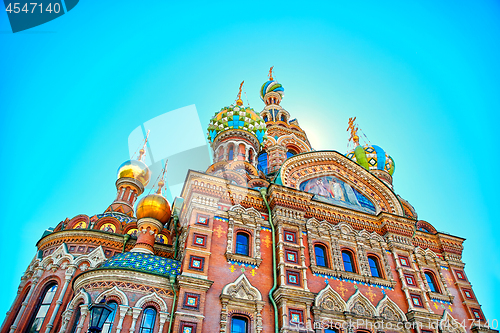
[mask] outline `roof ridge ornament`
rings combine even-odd
[[[139,155],[140,153],[138,160],[142,162],[145,155],[145,149],[147,144],[150,131],[151,130],[148,130],[146,136],[145,140],[144,138],[144,142],[143,146],[139,152]]]
[[[164,178],[165,179],[167,173],[167,169],[168,159],[165,161],[165,165],[162,171],[160,181],[159,179],[157,186],[158,184],[158,189],[156,193],[156,194],[161,195],[162,195],[162,189],[165,184]]]
[[[356,117],[350,117],[348,123],[349,124],[347,130],[348,132],[349,130],[351,131],[351,135],[349,139],[349,143],[351,141],[354,143],[355,147],[359,146],[359,137],[357,134],[358,128],[357,124],[354,123],[356,119]]]
[[[242,106],[243,105],[243,101],[241,99],[242,85],[243,87],[244,81],[242,81],[240,85],[239,90],[237,97],[236,103],[238,106]]]

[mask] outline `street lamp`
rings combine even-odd
[[[105,303],[105,296],[100,302],[96,304],[92,304],[90,308],[90,319],[88,332],[93,333],[101,333],[104,323],[110,314],[113,310],[113,308],[109,306]]]

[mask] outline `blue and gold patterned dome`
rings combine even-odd
[[[380,170],[388,172],[392,176],[395,170],[395,163],[391,156],[388,155],[383,149],[378,146],[374,145],[367,145],[363,146],[358,146],[353,150],[347,153],[346,157],[357,163],[369,171],[374,170]]]
[[[228,130],[235,129],[246,131],[255,136],[261,145],[267,140],[266,132],[267,130],[265,121],[252,108],[243,106],[241,100],[238,100],[237,105],[232,105],[223,108],[211,118],[208,128],[208,138],[210,142],[213,142],[220,133]]]
[[[117,179],[124,178],[131,178],[135,179],[141,183],[145,187],[147,186],[150,180],[151,174],[149,169],[143,161],[139,160],[128,160],[121,165],[118,169],[117,174]]]
[[[275,92],[279,94],[282,99],[284,95],[284,89],[280,83],[274,80],[269,80],[263,84],[260,90],[260,96],[263,101],[265,100],[265,95],[270,92]]]

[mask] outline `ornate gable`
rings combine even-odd
[[[389,298],[386,294],[382,300],[380,300],[376,308],[378,315],[382,317],[387,320],[400,321],[406,321],[406,317],[403,311],[399,308],[397,304]]]
[[[277,183],[286,186],[298,189],[303,182],[319,177],[328,176],[332,176],[344,182],[370,200],[375,205],[375,213],[386,212],[402,216],[404,216],[404,212],[400,202],[394,192],[384,183],[365,169],[336,151],[316,151],[311,153],[302,154],[291,157],[284,162],[278,176]]]
[[[262,296],[259,290],[250,284],[247,278],[243,273],[232,283],[228,284],[224,287],[222,291],[222,295],[225,295],[233,298],[252,301],[262,301]]]
[[[439,323],[440,331],[443,333],[466,333],[466,331],[462,325],[455,319],[454,319],[448,311],[444,310],[442,318]]]
[[[80,265],[83,262],[89,262],[90,266],[90,268],[94,268],[99,264],[105,261],[106,257],[102,248],[102,246],[99,246],[89,253],[78,257],[75,260],[76,265]]]
[[[319,292],[315,300],[315,305],[320,308],[326,310],[341,312],[345,312],[347,309],[347,304],[337,292],[328,284],[326,287]]]
[[[376,309],[366,296],[363,295],[358,289],[349,299],[347,303],[347,308],[349,312],[359,315],[364,316],[374,316],[378,313]]]

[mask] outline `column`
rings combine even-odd
[[[137,321],[138,317],[142,310],[141,308],[137,308],[133,307],[132,310],[132,322],[131,326],[129,330],[130,333],[134,333],[135,332],[135,328]]]
[[[302,270],[301,268],[304,290],[309,291],[307,283],[307,275],[306,277],[307,270],[307,266],[305,262],[305,253],[304,255],[305,248],[303,240],[302,228],[300,225],[297,232],[297,239],[299,240],[300,250],[301,262]],[[280,238],[282,235],[282,233],[280,233]]]
[[[26,277],[24,275],[21,279],[22,281],[20,284],[20,286],[18,288],[17,294],[9,310],[6,314],[6,316],[2,325],[1,327],[2,331],[4,327],[9,317],[9,316],[12,312],[13,311],[16,304],[19,300],[23,287],[26,285],[26,280],[25,282]]]
[[[9,333],[13,333],[16,329],[22,316],[27,305],[30,301],[34,290],[39,279],[43,273],[43,267],[38,267],[36,271],[33,276],[32,283],[31,287],[24,301],[23,302],[21,307],[12,326],[11,325]]]
[[[395,252],[393,248],[391,248],[392,253],[396,264],[396,268],[402,284],[402,289],[405,293],[405,297],[409,305],[409,310],[414,310],[413,302],[411,299],[406,282],[402,268],[399,261],[397,253]]]
[[[124,317],[125,317],[129,308],[127,305],[119,305],[119,321],[116,328],[116,333],[120,333],[122,329]]]
[[[424,276],[422,271],[420,269],[420,263],[417,264],[418,260],[417,256],[414,254],[410,254],[410,263],[414,269],[416,273],[417,280],[419,284],[421,290],[425,291],[429,291],[430,290],[427,284],[427,281]],[[428,311],[432,313],[433,312],[430,307],[430,305],[426,296],[424,292],[422,299],[425,305],[425,307]]]
[[[162,333],[163,332],[163,328],[166,321],[169,317],[169,314],[166,312],[159,311],[159,328],[158,333]]]
[[[277,239],[278,240],[277,245],[277,249],[274,245],[270,246],[272,247],[272,251],[277,251],[277,256],[278,262],[277,264],[279,269],[280,285],[280,286],[284,286],[286,284],[285,279],[286,274],[285,273],[285,264],[283,259],[284,255],[283,238],[282,239],[283,232],[283,228],[281,222],[280,223],[276,223],[276,230],[278,234],[276,235],[275,233],[275,240]]]
[[[261,245],[260,247],[261,242],[260,237],[260,228],[261,228],[259,223],[257,223],[257,226],[255,230],[254,245],[254,258],[259,259],[261,259]]]
[[[83,327],[87,316],[88,316],[89,312],[89,306],[87,305],[82,305],[80,306],[81,312],[81,316],[75,333],[81,333]]]
[[[288,327],[289,323],[288,321],[288,317],[286,303],[286,299],[283,299],[281,308],[282,312],[282,318],[283,328],[286,327]]]
[[[68,309],[64,311],[62,315],[63,321],[60,329],[58,332],[58,333],[62,333],[66,332],[67,326],[71,318],[74,311],[72,310],[74,309]]]
[[[56,302],[56,305],[50,318],[49,322],[46,327],[45,333],[50,333],[51,330],[54,325],[54,322],[60,307],[61,307],[66,291],[73,276],[73,275],[76,271],[76,266],[74,265],[70,265],[67,269],[65,273],[65,282],[63,287]]]

